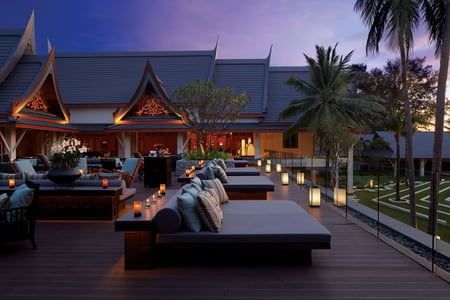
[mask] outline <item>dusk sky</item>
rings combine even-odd
[[[47,53],[47,37],[58,52],[156,51],[183,50],[210,50],[214,48],[218,37],[218,57],[227,59],[266,58],[272,45],[271,66],[302,66],[306,65],[303,53],[315,57],[315,45],[329,47],[338,43],[338,53],[344,55],[355,49],[351,63],[365,63],[370,68],[383,66],[387,59],[396,59],[399,55],[383,47],[379,54],[366,56],[365,47],[367,32],[358,14],[353,11],[354,0],[145,0],[0,0],[0,28],[20,28],[25,26],[33,9],[35,10],[35,28],[38,53]],[[434,56],[434,45],[429,44],[427,34],[417,34],[415,40],[415,49],[411,57],[427,57],[427,63],[432,64],[434,69],[438,71],[438,61]]]

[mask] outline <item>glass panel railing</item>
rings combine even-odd
[[[400,170],[401,177],[399,185],[395,185],[394,164],[380,161],[354,161],[354,171],[347,179],[346,159],[342,159],[339,170],[339,184],[336,190],[331,178],[332,162],[328,162],[325,156],[302,156],[294,153],[275,151],[266,148],[263,162],[271,161],[272,170],[276,171],[277,165],[291,177],[290,181],[295,183],[301,181],[310,188],[319,188],[322,196],[322,202],[332,209],[358,224],[384,241],[397,248],[431,271],[436,273],[445,279],[450,280],[450,174],[443,173],[440,188],[440,197],[437,214],[438,225],[435,237],[427,233],[430,185],[430,177],[422,170],[417,176],[415,184],[417,228],[410,226],[410,215],[409,186],[405,179],[405,169]],[[347,193],[347,187],[349,178],[352,182],[353,193]]]

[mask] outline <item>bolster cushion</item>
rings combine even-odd
[[[178,210],[177,205],[177,196],[174,196],[168,201],[162,209],[158,211],[154,218],[154,222],[156,230],[156,232],[161,233],[173,233],[179,230],[182,223],[182,218]]]

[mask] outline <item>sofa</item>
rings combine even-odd
[[[125,200],[133,196],[136,192],[136,188],[126,188],[124,180],[108,180],[108,188],[102,188],[102,179],[79,179],[70,184],[59,185],[52,182],[49,179],[29,179],[40,185],[40,189],[37,214],[37,219],[53,219],[57,220],[61,219],[68,220],[92,219],[109,220],[113,220],[118,217],[119,211],[125,207]],[[10,194],[16,189],[8,187],[8,179],[0,179],[0,193],[5,193]],[[20,186],[25,181],[22,179],[15,179],[15,187]]]
[[[287,200],[275,200],[271,201],[259,200],[252,201],[242,200],[225,201],[221,203],[220,195],[215,201],[211,201],[212,205],[219,206],[220,213],[216,214],[220,229],[210,225],[207,217],[200,217],[201,223],[200,229],[197,225],[198,220],[194,222],[187,211],[199,210],[201,198],[207,193],[215,194],[205,190],[199,190],[192,185],[184,185],[180,190],[173,191],[160,200],[158,204],[145,211],[141,216],[137,217],[130,211],[115,221],[115,230],[124,232],[125,269],[151,269],[158,263],[163,263],[181,257],[181,260],[191,259],[195,261],[212,261],[216,262],[224,256],[228,256],[235,260],[244,257],[251,259],[257,257],[267,260],[269,253],[275,253],[271,258],[284,259],[289,255],[290,263],[311,264],[312,260],[311,253],[313,249],[329,249],[331,245],[331,235],[329,231],[295,202]],[[194,203],[183,200],[190,193],[189,189],[197,189],[198,193]],[[196,259],[192,258],[199,253],[203,253]]]

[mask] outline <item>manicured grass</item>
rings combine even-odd
[[[377,210],[378,204],[378,199],[380,202],[380,212],[381,212],[410,225],[409,189],[403,182],[400,186],[400,196],[402,201],[397,203],[395,193],[395,183],[380,185],[379,198],[378,197],[378,188],[375,186],[372,188],[363,187],[359,185],[355,190],[355,195],[360,203]],[[438,222],[437,234],[443,240],[450,242],[450,182],[444,180],[440,185],[440,191],[438,213]],[[416,207],[418,228],[426,233],[427,230],[427,222],[429,202],[430,185],[430,181],[416,181]]]

